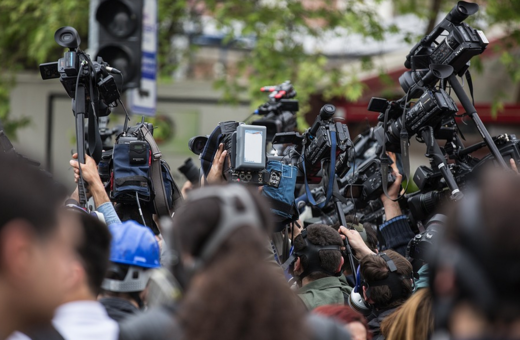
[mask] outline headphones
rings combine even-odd
[[[306,267],[300,277],[302,279],[312,273],[317,272],[321,272],[326,274],[330,276],[334,276],[338,277],[341,276],[341,270],[336,272],[332,272],[322,268],[319,253],[324,250],[334,250],[338,251],[340,256],[342,256],[341,251],[341,247],[338,245],[328,245],[324,246],[316,245],[311,242],[307,240],[307,229],[303,229],[300,235],[305,243],[305,247],[298,251],[294,250],[287,260],[281,266],[285,272],[289,267],[293,266],[297,259],[305,257],[306,261]]]
[[[369,316],[372,310],[370,305],[365,301],[361,292],[362,287],[360,271],[360,267],[358,264],[356,279],[356,284],[354,288],[349,295],[348,304],[350,307],[359,312],[365,316]]]
[[[204,242],[199,255],[194,257],[193,265],[187,266],[182,262],[182,252],[180,240],[173,238],[173,229],[169,232],[172,234],[171,243],[171,253],[176,255],[172,265],[172,269],[181,286],[184,288],[188,285],[190,278],[204,267],[215,254],[234,231],[242,227],[254,228],[260,230],[262,229],[260,214],[256,205],[248,190],[241,184],[235,183],[220,187],[204,187],[191,191],[185,201],[186,204],[207,198],[215,198],[219,201],[220,207],[220,218],[212,233],[210,238]],[[242,203],[244,209],[238,209],[236,205],[237,200]],[[175,223],[173,223],[171,228],[175,228]]]
[[[257,207],[251,195],[243,185],[239,184],[230,184],[225,187],[206,187],[191,191],[186,202],[188,204],[202,199],[211,198],[217,198],[220,203],[220,209],[221,215],[218,224],[215,228],[209,240],[207,240],[203,246],[199,256],[195,257],[193,266],[190,268],[183,268],[193,274],[201,269],[212,258],[222,245],[234,231],[241,227],[247,226],[262,230],[260,214]],[[236,201],[240,201],[244,208],[239,210],[236,206]],[[177,254],[181,254],[180,249],[177,249]],[[179,246],[177,242],[176,246]]]
[[[392,296],[392,300],[402,297],[407,298],[411,293],[404,292],[404,291],[401,285],[401,281],[409,278],[399,274],[396,266],[393,260],[385,253],[379,253],[372,256],[378,256],[384,259],[389,272],[387,277],[383,279],[369,282],[365,279],[360,280],[360,267],[358,267],[358,272],[356,286],[353,291],[354,293],[349,300],[349,305],[359,311],[365,313],[369,311],[369,309],[367,301],[363,299],[360,288],[365,287],[365,294],[368,300],[371,296],[371,287],[386,286],[390,289]],[[376,304],[373,304],[374,307],[380,307]],[[412,292],[414,287],[414,283],[412,283]]]

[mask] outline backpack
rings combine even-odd
[[[183,199],[181,193],[174,180],[169,165],[162,159],[162,155],[153,137],[152,133],[146,124],[141,124],[136,127],[129,129],[129,134],[140,142],[141,154],[144,161],[137,163],[133,162],[131,158],[131,143],[118,143],[114,146],[111,163],[110,192],[110,200],[120,203],[136,203],[138,200],[144,202],[153,202],[154,212],[160,216],[172,216],[172,214]],[[118,141],[123,137],[120,134]]]

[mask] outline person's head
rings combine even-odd
[[[119,225],[114,225],[110,226],[110,231],[112,235],[110,258],[111,263],[102,285],[104,297],[115,297],[125,299],[130,301],[139,307],[144,307],[144,292],[148,282],[151,269],[160,267],[160,251],[158,243],[155,237],[150,229],[133,221],[128,221]]]
[[[404,257],[392,250],[387,250],[379,254],[369,254],[362,258],[360,264],[360,269],[361,275],[364,281],[363,288],[364,297],[367,302],[378,309],[387,309],[396,307],[402,304],[411,294],[413,289],[412,272],[412,266]]]
[[[173,235],[186,267],[192,274],[180,311],[180,319],[188,339],[214,339],[217,333],[220,338],[231,339],[292,339],[305,338],[303,319],[305,311],[303,306],[295,294],[291,292],[281,273],[276,272],[277,267],[267,262],[269,241],[267,236],[273,227],[270,210],[263,198],[253,190],[238,184],[206,187],[190,192],[185,204],[175,214],[173,224]]]
[[[8,310],[10,319],[2,322],[5,327],[13,326],[23,329],[27,325],[35,325],[49,321],[52,317],[55,308],[61,303],[66,285],[66,279],[72,268],[74,261],[74,250],[78,230],[74,218],[59,208],[66,196],[63,188],[58,186],[48,175],[18,158],[0,153],[0,305]],[[4,336],[5,329],[0,325],[0,337]]]
[[[137,204],[119,203],[115,204],[114,208],[118,216],[122,222],[131,221],[137,221],[141,224],[143,223],[152,230],[155,235],[158,235],[160,232],[154,220],[154,216],[151,203],[141,202],[142,217]]]
[[[344,325],[345,328],[350,332],[352,340],[372,340],[372,335],[368,329],[367,321],[363,315],[348,306],[342,305],[326,305],[324,306],[320,306],[313,310],[314,313],[332,318]]]
[[[431,293],[429,289],[421,289],[414,294],[398,309],[384,319],[381,325],[382,334],[384,335],[386,340],[406,340],[429,339],[433,331],[433,327],[434,323]]]
[[[453,210],[447,212],[448,222],[435,248],[434,256],[430,262],[430,285],[434,298],[436,327],[447,330],[456,338],[520,338],[520,248],[520,230],[518,226],[520,219],[520,177],[516,174],[497,170],[484,172],[473,189],[466,189],[464,200],[452,205]]]
[[[79,221],[80,228],[81,240],[76,248],[76,263],[75,268],[71,273],[68,279],[72,282],[72,286],[68,293],[65,302],[87,299],[95,299],[100,292],[102,283],[109,265],[110,246],[111,236],[107,226],[91,215],[83,212],[74,212]]]
[[[333,276],[339,276],[344,260],[341,253],[340,247],[344,244],[338,232],[329,226],[322,224],[314,224],[309,226],[299,235],[294,239],[294,252],[296,259],[292,267],[292,272],[296,279],[304,284],[303,280],[310,282],[321,278]]]

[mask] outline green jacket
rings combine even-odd
[[[345,298],[349,295],[352,288],[347,285],[346,281],[340,280],[340,277],[325,277],[309,283],[306,285],[298,289],[297,293],[304,303],[308,310],[312,310],[319,306],[333,304],[345,304]]]

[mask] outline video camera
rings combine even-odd
[[[330,162],[332,171],[328,170],[332,175],[336,174],[340,177],[344,176],[349,170],[352,157],[351,153],[352,143],[347,125],[334,121],[333,117],[336,111],[335,107],[331,104],[327,104],[322,107],[318,116],[314,124],[302,136],[297,132],[289,132],[276,134],[273,140],[273,144],[292,144],[293,146],[286,151],[293,165],[298,166],[300,173],[299,177],[301,182],[306,181],[310,184],[316,184],[320,182],[323,176],[323,162],[326,160]]]
[[[264,117],[256,120],[251,123],[253,125],[265,126],[267,129],[267,142],[271,142],[276,133],[293,131],[297,128],[296,113],[299,109],[299,104],[297,100],[292,100],[297,94],[289,80],[279,85],[273,86],[265,86],[260,89],[263,92],[269,93],[269,98],[267,102],[259,106],[257,110],[253,113]]]
[[[278,171],[266,171],[267,161],[266,147],[267,141],[267,127],[259,125],[248,125],[234,121],[219,122],[219,124],[209,137],[201,136],[194,137],[190,140],[189,145],[192,152],[200,154],[202,167],[206,174],[209,173],[215,153],[220,143],[224,144],[224,148],[227,152],[228,157],[224,164],[223,175],[229,181],[262,186],[266,185],[274,187],[278,187],[281,179],[281,173]],[[203,148],[200,147],[204,144]]]
[[[70,98],[76,99],[76,95],[79,85],[85,85],[85,91],[81,93],[93,107],[95,114],[99,117],[110,115],[110,107],[117,106],[116,101],[121,97],[115,80],[110,73],[122,75],[120,71],[111,67],[99,57],[94,62],[90,59],[89,55],[80,50],[79,47],[81,40],[77,31],[73,27],[66,26],[57,30],[55,34],[55,41],[61,46],[70,49],[56,62],[52,62],[40,64],[40,72],[43,80],[59,78],[65,90]]]
[[[111,73],[121,75],[120,71],[111,67],[100,58],[93,62],[88,55],[78,48],[81,42],[78,32],[74,28],[67,26],[56,30],[54,37],[59,46],[70,48],[58,62],[45,63],[40,65],[40,72],[43,80],[59,78],[66,92],[73,101],[73,110],[76,120],[76,142],[79,163],[85,163],[86,139],[88,139],[88,153],[98,164],[102,156],[102,143],[98,128],[98,117],[107,116],[110,112],[110,108],[116,106],[120,96],[117,85]],[[86,187],[80,171],[80,176],[78,183],[79,202],[81,207],[87,207]],[[88,132],[86,135],[84,117],[88,118]]]
[[[383,124],[386,116],[388,120],[386,123],[387,128],[385,131],[383,125],[379,126],[381,127],[374,132],[379,135],[378,137],[386,143],[386,147],[388,151],[399,153],[401,152],[401,145],[402,131],[406,129],[407,139],[419,133],[425,127],[430,126],[437,130],[442,122],[447,118],[453,118],[458,111],[458,109],[452,98],[442,89],[431,89],[424,92],[414,106],[410,108],[405,106],[402,101],[390,102],[380,98],[372,98],[367,109],[374,112],[380,112],[378,119]]]
[[[454,74],[461,76],[467,71],[470,59],[474,56],[482,53],[489,43],[483,32],[475,29],[462,22],[477,12],[480,7],[476,4],[463,1],[459,1],[442,21],[436,26],[432,32],[415,45],[407,56],[404,66],[411,70],[404,73],[399,79],[400,85],[410,98],[415,98],[421,94],[424,89],[430,87],[443,77],[442,73],[449,69],[441,66],[449,66]],[[435,40],[445,31],[449,32],[439,44],[435,46]],[[435,65],[436,67],[428,71],[429,65]]]

